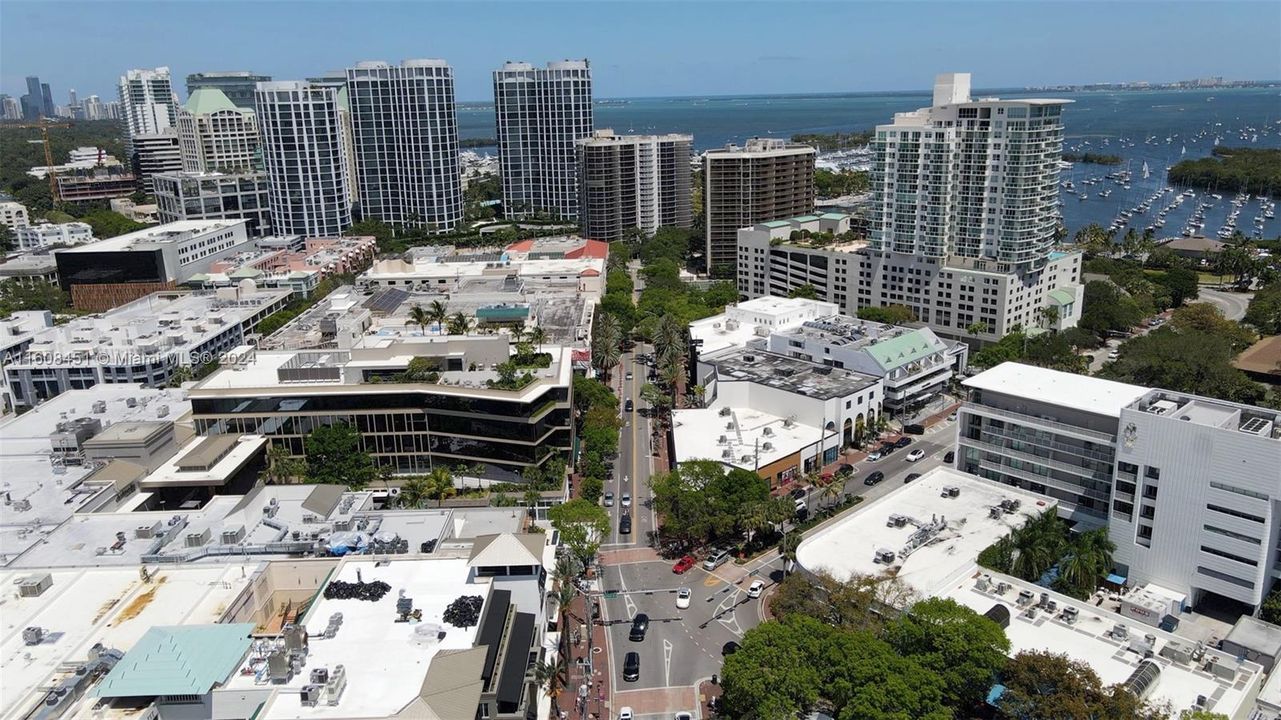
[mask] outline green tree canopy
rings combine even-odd
[[[588,563],[595,555],[603,539],[608,535],[610,528],[610,520],[606,510],[594,502],[579,498],[549,508],[547,514],[550,521],[560,534],[561,541],[584,563]]]
[[[354,489],[364,488],[375,476],[374,464],[371,457],[361,449],[361,436],[355,428],[343,422],[332,425],[319,427],[307,436],[304,444],[307,466],[308,479],[311,483],[344,485]]]
[[[742,509],[756,503],[763,503],[769,499],[769,484],[754,472],[736,468],[727,472],[719,462],[707,460],[685,462],[669,473],[662,473],[650,479],[655,508],[663,518],[662,533],[688,543],[694,543],[726,537],[746,530]]]
[[[896,325],[900,325],[915,321],[916,317],[909,307],[902,305],[893,304],[880,307],[868,306],[860,308],[857,313],[859,318],[866,320]]]
[[[1019,653],[1007,663],[1001,675],[1006,691],[1000,702],[1000,716],[1012,720],[1043,720],[1047,718],[1058,720],[1158,720],[1164,717],[1164,711],[1146,706],[1120,685],[1104,687],[1096,673],[1085,662],[1047,651],[1028,651]]]
[[[913,659],[927,670],[938,675],[942,681],[945,703],[956,708],[973,708],[981,704],[998,671],[1006,664],[1010,643],[999,625],[950,599],[930,598],[916,604],[888,625],[884,635],[888,643],[900,654]]]

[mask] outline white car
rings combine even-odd
[[[683,712],[678,712],[673,715],[673,720],[693,720],[693,717],[691,713],[681,711]]]
[[[869,454],[866,459],[871,462],[879,461],[882,457],[882,455],[878,450]]]
[[[634,720],[634,712],[630,706],[624,706],[619,710],[618,720]]]
[[[1114,361],[1120,358],[1120,354],[1119,350],[1113,350],[1107,354],[1107,359],[1110,361]]]
[[[918,448],[911,451],[906,455],[906,460],[910,462],[915,462],[921,460],[925,455],[924,451]]]
[[[762,580],[756,580],[748,587],[747,594],[749,598],[759,598],[763,592],[764,584]]]
[[[620,502],[622,507],[626,508],[631,506],[631,497],[629,493],[622,493]]]
[[[686,587],[682,587],[677,590],[676,603],[676,607],[679,609],[685,609],[689,608],[691,602],[692,592],[690,588]]]

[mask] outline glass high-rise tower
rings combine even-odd
[[[269,198],[274,230],[279,234],[299,234],[313,237],[336,236],[352,224],[349,183],[341,126],[338,89],[296,81],[259,83],[256,94],[262,153],[270,184]]]

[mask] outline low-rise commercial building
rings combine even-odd
[[[271,213],[268,200],[268,183],[266,174],[261,172],[226,173],[216,172],[179,172],[154,175],[152,181],[158,216],[162,223],[205,220],[245,220],[248,236],[255,238],[269,236],[272,232]]]
[[[33,406],[71,389],[82,389],[105,383],[138,383],[157,388],[170,383],[179,372],[192,370],[218,360],[228,350],[243,344],[258,322],[287,305],[292,294],[283,290],[260,290],[250,285],[202,294],[157,293],[132,302],[100,315],[87,316],[39,331],[31,341],[5,365],[5,380],[17,406]]]
[[[53,316],[49,310],[39,311],[17,311],[0,320],[0,378],[4,377],[5,366],[13,359],[20,357],[29,346],[38,333],[53,326]],[[0,387],[0,416],[8,415],[15,407],[8,382],[1,382]],[[5,265],[0,265],[1,270]]]
[[[0,223],[6,226],[12,231],[29,224],[29,216],[26,207],[20,203],[12,201],[4,201],[0,203]]]
[[[25,285],[31,285],[41,283],[56,283],[58,278],[56,261],[51,254],[42,254],[28,253],[5,259],[0,265],[0,282],[10,281]]]
[[[233,286],[246,279],[254,281],[257,286],[288,289],[300,297],[307,297],[318,287],[321,281],[334,275],[358,272],[368,266],[376,253],[377,241],[373,236],[349,236],[334,238],[299,238],[296,244],[278,248],[267,248],[240,254],[214,263],[206,273],[200,273],[187,279],[185,286],[207,290]]]
[[[101,311],[143,297],[149,293],[173,289],[197,273],[204,272],[218,260],[252,249],[252,241],[247,234],[245,220],[204,220],[168,223],[55,253],[61,288],[71,294],[72,303],[80,310]]]
[[[82,222],[54,223],[42,223],[22,226],[13,231],[18,250],[25,251],[36,250],[54,245],[71,246],[94,241],[92,226]]]

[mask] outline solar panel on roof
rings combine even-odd
[[[408,292],[400,289],[393,288],[389,288],[378,293],[363,302],[362,306],[371,311],[377,313],[390,313],[402,304],[409,296]]]

